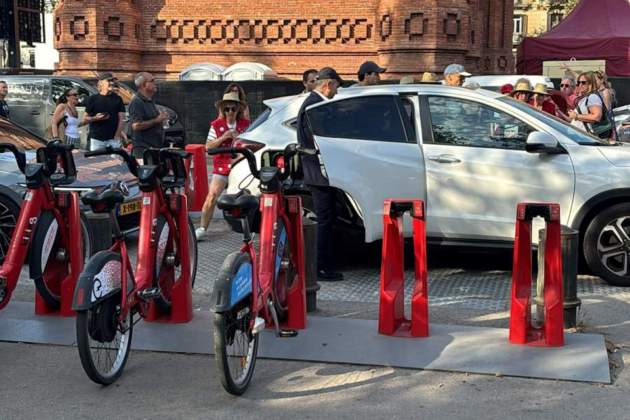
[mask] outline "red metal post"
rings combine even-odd
[[[291,329],[305,329],[307,325],[306,316],[306,299],[304,249],[304,242],[302,226],[302,206],[301,197],[297,196],[285,197],[286,201],[287,216],[290,220],[291,232],[287,232],[292,240],[290,244],[292,248],[291,251],[296,267],[296,277],[292,285],[289,289],[287,298],[288,306],[288,320],[281,327]]]
[[[208,178],[206,158],[207,156],[205,144],[190,144],[185,147],[186,151],[192,154],[191,158],[185,160],[186,168],[188,175],[188,180],[186,184],[186,195],[190,198],[189,211],[201,211],[208,192]]]

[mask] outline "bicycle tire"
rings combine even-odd
[[[251,298],[243,300],[230,310],[214,313],[214,332],[213,330],[215,361],[221,383],[225,390],[232,395],[242,395],[248,387],[254,372],[258,346],[258,334],[253,334],[250,328],[250,320],[251,312],[246,310],[251,303]],[[229,280],[236,276],[243,264],[251,264],[251,260],[248,254],[240,253],[234,257],[232,253],[226,260],[218,278],[225,277]]]
[[[61,246],[61,236],[58,230],[58,223],[52,211],[44,211],[41,215],[32,237],[31,248],[29,254],[29,273],[34,282],[37,291],[49,307],[55,310],[60,306],[61,282],[69,272],[69,250],[66,249],[66,261],[60,261],[56,259],[57,252]],[[83,242],[83,250],[84,262],[90,257],[93,249],[93,243],[88,221],[86,216],[81,212],[80,219]]]
[[[171,294],[175,279],[179,277],[179,273],[176,267],[165,267],[164,255],[166,251],[173,251],[177,253],[176,246],[176,241],[173,240],[171,244],[164,244],[165,249],[160,251],[160,238],[168,236],[168,225],[165,218],[160,215],[156,225],[156,238],[158,238],[158,245],[156,251],[154,285],[160,288],[160,294],[154,300],[160,312],[166,313],[170,311],[172,303],[171,300]],[[198,252],[194,226],[189,218],[188,221],[188,234],[190,262],[191,266],[190,269],[191,289],[194,285],[196,276]],[[163,269],[170,270],[170,278],[160,278]]]
[[[77,345],[82,366],[89,378],[96,383],[103,385],[108,385],[116,381],[122,373],[128,359],[133,332],[132,311],[129,312],[122,326],[119,320],[121,297],[121,291],[117,290],[96,301],[93,306],[86,310],[77,311],[76,326]],[[96,264],[94,272],[121,276],[121,255],[107,251],[103,251],[95,255],[87,264]],[[121,284],[114,279],[109,278],[108,280],[101,279],[104,284]],[[112,358],[111,352],[115,352]]]
[[[288,290],[292,285],[296,275],[295,265],[293,262],[291,252],[291,245],[287,230],[282,219],[278,219],[274,249],[276,250],[274,280],[272,290],[273,302],[278,318],[280,322],[285,321],[288,315]]]

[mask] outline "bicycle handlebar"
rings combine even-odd
[[[93,151],[89,151],[84,154],[86,158],[104,155],[109,155],[113,154],[118,155],[123,158],[129,169],[132,174],[137,177],[138,175],[138,164],[136,159],[132,156],[125,150],[120,148],[114,148],[111,146],[106,146],[105,148]]]
[[[16,160],[16,163],[18,167],[23,174],[25,173],[26,163],[26,157],[24,152],[19,150],[16,145],[8,143],[0,143],[0,153],[4,153],[6,151],[13,153]]]

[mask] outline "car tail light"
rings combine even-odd
[[[250,150],[255,153],[257,151],[263,148],[265,145],[264,143],[256,142],[254,141],[237,138],[233,143],[232,147],[244,147]]]
[[[275,159],[275,166],[281,170],[283,172],[285,165],[284,156],[282,155],[278,155]]]

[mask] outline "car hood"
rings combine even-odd
[[[600,152],[609,162],[615,166],[620,167],[630,167],[630,144],[622,143],[617,146],[602,146],[596,147]]]

